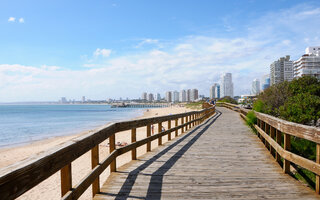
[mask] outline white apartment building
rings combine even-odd
[[[216,83],[210,87],[210,99],[219,98],[220,97],[219,92],[220,94],[219,84]]]
[[[191,90],[190,101],[194,101],[198,99],[199,98],[198,95],[198,90],[197,89],[193,89]]]
[[[156,100],[159,101],[161,100],[161,97],[159,93],[157,93],[156,98],[157,96]]]
[[[143,100],[147,100],[147,93],[145,92],[143,92],[141,96],[142,101]]]
[[[167,92],[166,93],[166,101],[168,102],[172,102],[172,93],[173,92],[169,91]]]
[[[298,60],[293,63],[294,67],[294,77],[310,76],[314,76],[320,79],[320,46],[315,46],[313,47],[307,47],[305,51],[305,54],[301,56]]]
[[[186,91],[185,90],[181,90],[179,94],[179,101],[182,102],[186,102]]]
[[[272,85],[285,81],[291,81],[293,78],[293,61],[290,61],[290,57],[288,54],[286,57],[282,57],[278,60],[273,62],[270,66],[270,84]]]
[[[186,93],[186,101],[189,102],[191,101],[191,89],[188,89]]]
[[[150,102],[152,102],[154,99],[154,95],[151,93],[148,94],[148,99],[146,99]]]
[[[220,96],[221,98],[227,96],[229,96],[233,98],[233,89],[232,74],[230,73],[225,73],[221,75],[221,79],[220,92]]]
[[[260,83],[259,79],[254,79],[252,83],[252,93],[251,91],[252,95],[258,95],[260,92]]]
[[[174,103],[179,102],[179,92],[175,91],[173,93],[173,102],[176,102]]]

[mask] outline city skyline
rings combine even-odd
[[[116,98],[123,97],[136,98],[143,91],[157,91],[163,95],[167,90],[179,91],[185,88],[198,88],[200,93],[208,97],[211,84],[218,81],[222,73],[229,72],[233,73],[234,96],[250,93],[252,80],[269,72],[268,66],[282,55],[290,55],[292,60],[298,60],[307,46],[316,46],[320,44],[319,30],[320,20],[320,1],[308,1],[286,0],[274,2],[248,1],[243,2],[233,1],[228,4],[218,1],[204,1],[197,3],[190,1],[167,1],[155,2],[143,1],[139,3],[128,1],[67,2],[57,1],[46,3],[37,1],[19,2],[14,1],[2,2],[0,8],[0,28],[7,31],[0,32],[0,41],[3,48],[0,49],[0,102],[27,101],[52,101],[64,96],[79,99],[84,95],[94,99]],[[193,15],[188,14],[192,11]]]

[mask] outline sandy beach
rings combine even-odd
[[[58,137],[39,141],[17,147],[5,148],[0,149],[0,168],[4,168],[14,163],[25,159],[31,156],[47,150],[67,141],[73,138],[78,137],[88,132],[84,132],[75,135]],[[60,172],[58,172],[18,198],[19,199],[26,199],[30,200],[39,199],[60,199]],[[90,150],[72,163],[72,177],[73,185],[77,184],[91,169],[91,156]],[[136,118],[134,119],[139,119],[172,114],[182,113],[192,111],[186,107],[173,106],[171,107],[146,109],[142,116]],[[116,134],[116,142],[130,143],[131,137],[131,131],[124,131]],[[101,160],[107,157],[109,153],[108,139],[100,144],[100,150],[99,155]],[[117,166],[123,165],[131,160],[131,153],[129,152],[117,158]],[[137,141],[146,137],[146,128],[137,128]],[[100,177],[100,185],[102,185],[109,175],[109,167]],[[81,197],[80,199],[91,199],[91,186]],[[137,149],[137,156],[143,155],[146,151],[145,145]],[[152,141],[152,149],[157,147],[157,141]],[[154,133],[157,133],[158,127],[154,124]],[[167,130],[167,123],[163,123],[163,127]],[[163,142],[167,142],[167,137],[163,137]]]

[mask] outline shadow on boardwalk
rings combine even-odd
[[[129,173],[127,177],[118,194],[100,193],[111,196],[115,196],[117,200],[130,198],[143,199],[161,199],[162,185],[163,181],[163,177],[165,174],[184,154],[201,136],[215,121],[222,113],[216,110],[217,114],[213,118],[208,120],[203,124],[195,128],[185,135],[183,136],[166,148]],[[145,198],[143,197],[131,196],[129,195],[134,185],[137,178],[141,171],[145,169],[153,163],[157,161],[160,157],[164,155],[169,151],[196,132],[199,128],[204,128],[200,131],[189,141],[169,159],[160,167],[152,174],[142,174],[151,176],[150,182],[148,188],[147,194]]]

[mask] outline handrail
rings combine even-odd
[[[316,174],[316,184],[315,188],[317,194],[320,194],[320,128],[309,126],[291,122],[281,119],[262,113],[253,110],[257,119],[257,124],[252,125],[254,126],[258,133],[258,136],[262,141],[273,156],[275,157],[276,161],[280,163],[282,157],[283,159],[283,173],[290,173],[290,163],[293,163],[312,172]],[[295,154],[291,152],[291,146],[290,137],[293,136],[317,143],[316,144],[316,162]],[[241,117],[246,121],[246,116],[249,110],[240,107],[238,111]],[[227,103],[221,103],[218,105],[232,109],[239,106],[233,104]],[[283,142],[284,147],[280,146]],[[282,140],[282,134],[284,139]]]
[[[171,140],[171,133],[175,131],[175,136],[178,136],[178,131],[180,128],[182,133],[192,126],[198,125],[215,113],[215,106],[198,111],[193,111],[185,113],[135,120],[120,122],[111,124],[104,128],[84,135],[71,140],[61,145],[23,161],[14,164],[0,170],[0,199],[13,199],[18,197],[61,169],[61,187],[62,199],[77,199],[92,184],[92,191],[93,196],[100,191],[99,182],[99,176],[109,165],[111,172],[116,171],[116,158],[121,155],[132,150],[132,159],[136,159],[136,148],[141,146],[147,144],[147,151],[151,150],[151,141],[158,139],[158,144],[162,145],[162,136],[168,135],[168,140]],[[92,156],[92,169],[89,174],[72,188],[71,163],[76,159],[91,150]],[[132,139],[131,144],[120,148],[115,148],[115,133],[132,129]],[[100,143],[104,141],[109,138],[110,153],[108,157],[99,162],[98,148]],[[139,141],[135,141],[136,128],[147,126],[147,137]],[[157,123],[159,128],[162,122],[168,122],[168,130],[162,131],[159,129],[157,134],[151,136],[151,125]],[[175,120],[175,127],[171,128],[171,121]],[[178,126],[178,119],[181,119],[181,124]]]

